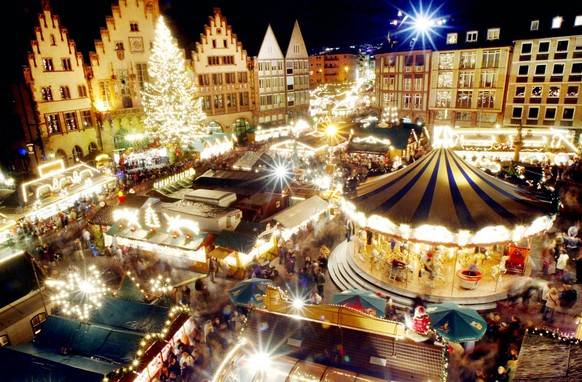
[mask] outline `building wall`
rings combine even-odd
[[[103,129],[101,136],[103,151],[110,152],[116,148],[114,144],[114,136],[119,133],[121,129],[133,134],[143,132],[141,121],[143,114],[141,94],[148,79],[147,66],[155,36],[155,25],[160,12],[157,0],[137,0],[135,1],[121,1],[116,5],[112,5],[112,15],[105,18],[106,27],[101,29],[101,39],[95,41],[95,51],[89,54],[91,74],[90,86],[94,112],[96,116],[97,125]]]
[[[413,123],[428,121],[429,94],[431,73],[431,52],[427,50],[415,50],[417,51],[394,52],[377,55],[375,68],[376,78],[376,94],[378,105],[381,111],[380,119],[386,123],[394,124],[403,119]]]
[[[339,83],[352,82],[356,80],[359,66],[358,56],[355,54],[344,53],[340,54],[328,53],[313,55],[309,57],[310,74],[310,84],[313,86],[330,83],[335,84]]]
[[[582,35],[516,40],[514,50],[507,90],[507,99],[503,121],[503,125],[509,127],[515,127],[520,124],[526,129],[542,127],[582,129]]]
[[[212,122],[221,126],[223,132],[235,132],[241,135],[253,123],[251,85],[252,73],[249,67],[251,62],[236,35],[219,9],[215,7],[213,16],[209,17],[209,23],[204,28],[204,32],[200,37],[200,42],[196,42],[196,50],[192,51],[192,67],[196,78],[199,94],[203,99],[203,109],[207,116],[207,122]]]
[[[498,47],[451,50],[441,50],[432,54],[432,62],[429,106],[432,116],[431,121],[436,125],[447,125],[457,127],[494,127],[502,122],[503,105],[506,91],[506,80],[508,73],[511,56],[511,47],[507,46]]]

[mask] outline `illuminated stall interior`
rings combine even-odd
[[[105,190],[114,186],[116,181],[115,177],[103,173],[98,170],[83,163],[66,168],[63,160],[58,160],[38,166],[39,178],[21,184],[20,189],[26,213],[25,217],[44,219],[55,215],[61,211],[68,211],[80,197],[90,197],[103,194]]]

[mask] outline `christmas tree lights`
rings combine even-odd
[[[146,116],[144,120],[144,124],[150,137],[160,144],[166,146],[170,145],[178,149],[195,139],[205,135],[205,128],[204,123],[206,116],[202,109],[202,99],[195,97],[196,87],[191,77],[188,73],[183,52],[179,49],[163,18],[159,17],[156,27],[156,33],[153,45],[152,53],[148,62],[148,69],[149,81],[145,83],[145,88],[142,93]]]

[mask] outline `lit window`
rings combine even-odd
[[[563,22],[563,18],[561,16],[557,16],[552,19],[552,24],[551,28],[553,29],[557,29],[561,28],[561,26]]]

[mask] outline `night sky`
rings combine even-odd
[[[391,19],[395,17],[399,8],[409,11],[419,8],[419,1],[398,0],[394,1],[378,0],[297,0],[275,1],[233,0],[160,0],[160,6],[172,31],[189,57],[190,53],[213,12],[214,7],[219,7],[250,56],[257,54],[268,25],[271,24],[282,50],[286,49],[288,41],[294,22],[298,21],[307,47],[310,53],[318,51],[322,47],[341,47],[368,42],[373,44],[385,41]],[[475,26],[478,22],[490,26],[509,23],[514,17],[529,18],[529,14],[544,14],[541,8],[533,5],[530,0],[443,0],[423,3],[424,9],[436,10],[436,16],[447,16],[454,25]],[[62,25],[68,29],[70,36],[75,42],[87,61],[89,51],[94,50],[94,40],[100,38],[99,29],[105,26],[105,16],[111,14],[111,5],[116,0],[51,0],[53,12],[60,16]],[[6,2],[5,6],[12,20],[3,24],[4,32],[13,37],[5,40],[9,54],[5,63],[19,69],[26,61],[25,51],[30,50],[30,42],[41,6],[41,0],[18,0]],[[557,9],[578,9],[582,14],[582,0],[554,0],[547,3],[552,13],[558,14]]]

